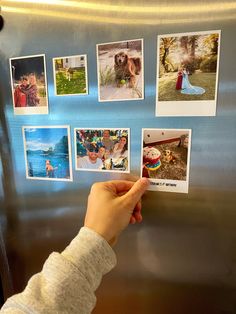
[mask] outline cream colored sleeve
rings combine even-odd
[[[67,248],[61,254],[53,252],[46,261],[41,272],[33,276],[29,281],[25,289],[22,293],[13,296],[6,301],[0,312],[6,314],[18,314],[27,313],[31,314],[42,313],[47,313],[74,314],[72,313],[87,314],[91,312],[96,303],[96,297],[94,293],[102,280],[102,276],[111,270],[116,264],[116,257],[114,252],[108,243],[99,235],[90,229],[83,227]]]

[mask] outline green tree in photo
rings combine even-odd
[[[54,151],[54,153],[61,153],[68,154],[68,138],[67,136],[63,136],[60,140],[55,146]]]
[[[212,34],[204,39],[204,44],[207,49],[207,54],[200,64],[200,70],[203,72],[216,72],[217,66],[217,62],[218,46],[218,42],[219,38],[218,34]]]
[[[171,46],[173,48],[174,43],[176,42],[176,38],[174,37],[170,37],[166,38],[161,38],[160,53],[160,61],[161,65],[164,70],[164,72],[169,72],[171,68],[173,71],[174,67],[173,64],[172,64],[170,59],[168,57],[170,50]],[[163,71],[160,71],[160,75],[163,74]]]

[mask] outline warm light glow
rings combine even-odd
[[[168,6],[166,5],[158,4],[155,6],[148,6],[126,5],[117,5],[101,3],[77,1],[57,0],[7,0],[2,2],[2,4],[6,3],[7,4],[13,3],[20,4],[26,3],[35,5],[40,4],[51,5],[56,6],[60,6],[77,9],[76,8],[91,10],[116,12],[123,13],[121,12],[130,13],[141,13],[139,14],[147,13],[159,15],[162,14],[175,13],[185,13],[216,12],[232,10],[236,9],[236,1],[221,3],[207,3],[195,4],[187,5],[186,3],[175,5]]]
[[[81,1],[45,0],[26,0],[22,1],[18,0],[7,0],[5,1],[1,1],[2,7],[2,14],[7,13],[25,14],[49,17],[60,19],[67,19],[84,21],[92,23],[105,23],[112,24],[135,25],[147,25],[174,24],[201,23],[205,21],[231,20],[236,18],[236,2],[227,2],[219,4],[218,3],[194,4],[190,5],[182,4],[168,6],[159,4],[155,6],[114,5],[110,4]],[[209,12],[215,12],[209,16]],[[112,12],[116,12],[115,16]],[[202,13],[200,17],[198,13]]]
[[[187,61],[189,59],[189,55],[187,54],[183,54],[182,57],[184,61]]]

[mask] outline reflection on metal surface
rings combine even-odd
[[[179,227],[173,226],[170,233],[168,227],[149,227],[138,232],[137,247],[139,254],[139,259],[145,269],[160,280],[179,282],[197,282],[201,283],[205,281],[210,282],[214,281],[214,278],[222,276],[227,274],[226,256],[222,255],[218,256],[218,253],[221,249],[219,244],[215,239],[211,230],[209,227],[197,227],[189,228],[185,226]],[[155,248],[153,246],[153,239],[157,237]]]
[[[131,175],[140,175],[141,129],[146,127],[155,128],[189,128],[193,130],[190,173],[190,189],[189,194],[147,192],[143,200],[143,224],[132,226],[122,235],[116,248],[118,264],[115,270],[105,277],[98,291],[98,305],[93,314],[121,313],[138,314],[180,314],[203,314],[236,313],[236,212],[235,208],[236,168],[236,112],[235,57],[236,43],[234,39],[236,7],[236,1],[211,0],[207,1],[159,0],[126,0],[45,1],[0,1],[6,26],[1,30],[0,67],[0,116],[4,130],[0,136],[5,144],[0,146],[4,168],[0,170],[5,196],[0,190],[0,221],[9,261],[15,292],[22,289],[31,275],[41,270],[44,261],[52,251],[61,251],[76,234],[83,223],[89,189],[92,182],[131,177],[123,174],[77,172],[73,161],[74,182],[31,181],[25,179],[24,156],[21,125],[70,125],[72,129],[78,127],[90,128],[131,127]],[[222,29],[222,37],[219,80],[219,91],[216,117],[178,117],[162,118],[154,117],[154,109],[156,89],[156,34]],[[96,44],[144,37],[145,77],[145,99],[139,102],[98,103]],[[8,58],[38,54],[46,54],[50,115],[13,116]],[[56,97],[54,91],[52,57],[76,55],[82,53],[88,56],[89,96]]]
[[[78,19],[81,21],[88,21],[92,23],[124,24],[133,25],[157,25],[160,23],[164,24],[187,23],[222,20],[231,20],[236,18],[236,2],[193,4],[187,5],[184,3],[171,6],[163,4],[159,4],[155,6],[142,6],[122,4],[118,5],[90,2],[50,0],[50,1],[42,0],[36,1],[24,0],[26,1],[14,0],[9,0],[5,1],[2,1],[2,11],[6,13],[26,14],[73,20]],[[209,16],[209,12],[215,13]],[[24,6],[28,4],[28,8]],[[41,6],[45,4],[45,8]],[[51,6],[51,10],[47,8]]]
[[[5,3],[26,3],[34,5],[37,4],[43,4],[55,6],[61,6],[74,9],[76,8],[94,10],[98,11],[117,12],[123,12],[135,14],[138,13],[142,14],[147,13],[159,15],[163,13],[191,13],[196,12],[194,13],[206,12],[206,10],[213,12],[217,12],[231,10],[236,9],[236,2],[213,3],[203,4],[205,3],[197,4],[191,4],[189,5],[184,2],[182,4],[174,5],[170,6],[165,4],[164,5],[159,3],[154,6],[145,6],[129,5],[125,4],[119,5],[108,4],[99,2],[99,4],[97,3],[77,1],[55,0],[7,0],[1,2]]]
[[[139,231],[137,235],[137,249],[139,254],[138,256],[140,261],[145,269],[157,277],[161,276],[163,270],[160,264],[160,261],[158,257],[158,252],[156,252],[151,248],[152,244],[152,238],[153,234],[155,237],[155,233],[151,228],[147,228]]]

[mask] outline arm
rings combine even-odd
[[[128,150],[125,150],[121,155],[121,157],[128,158]]]
[[[45,263],[41,272],[33,276],[28,283],[27,287],[23,292],[8,299],[2,309],[1,313],[64,313],[77,313],[86,314],[91,312],[94,307],[96,302],[96,298],[94,293],[101,281],[103,275],[110,271],[116,265],[116,258],[114,252],[107,242],[100,236],[92,230],[84,227],[65,250],[60,254],[55,252],[51,254]]]
[[[141,222],[142,218],[141,213],[141,205],[140,200],[148,185],[148,180],[142,178],[135,183],[127,181],[111,181],[94,184],[91,190],[88,201],[88,206],[84,226],[79,233],[66,249],[61,254],[57,253],[52,253],[45,263],[41,272],[30,279],[25,290],[20,294],[14,296],[7,300],[0,313],[8,314],[37,313],[66,313],[71,314],[75,313],[86,314],[90,314],[95,305],[96,298],[94,293],[101,281],[103,275],[110,271],[116,265],[116,258],[111,246],[115,243],[120,232],[130,223]]]
[[[79,168],[83,168],[81,169],[86,168],[87,168],[85,157],[86,156],[82,157],[77,157],[77,167]]]
[[[30,85],[30,86],[25,92],[26,96],[27,94],[28,102],[29,106],[37,106],[35,105],[39,104],[40,100],[38,97],[38,89],[36,85]]]

